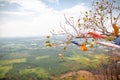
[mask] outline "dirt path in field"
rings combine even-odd
[[[69,72],[64,74],[60,76],[60,79],[69,78],[67,77],[78,75],[80,77],[85,79],[86,80],[95,80],[95,78],[93,74],[91,72],[83,70],[80,70],[76,72]]]

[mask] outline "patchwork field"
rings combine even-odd
[[[62,59],[57,55],[61,52],[62,48],[61,47],[49,48],[45,48],[44,45],[44,40],[38,41],[37,39],[36,41],[32,39],[26,40],[28,39],[20,39],[16,40],[1,40],[0,45],[0,80],[52,80],[65,80],[60,77],[67,73],[72,72],[77,72],[81,70],[94,71],[97,69],[97,65],[99,64],[101,60],[107,60],[109,57],[106,55],[102,53],[101,49],[99,49],[96,51],[88,51],[84,52],[79,50],[76,46],[72,46],[68,47],[66,51],[62,51],[64,55],[64,60],[60,60]],[[79,80],[83,80],[82,78]],[[37,45],[32,45],[35,44]]]

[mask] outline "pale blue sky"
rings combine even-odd
[[[67,8],[71,8],[76,5],[80,3],[84,3],[85,5],[90,6],[90,4],[88,4],[92,1],[90,0],[40,0],[44,2],[45,2],[46,6],[47,4],[49,8],[50,7],[56,10],[62,10]],[[57,2],[52,2],[52,1],[56,1]]]
[[[72,16],[77,17],[80,15],[80,12],[85,12],[85,11],[90,9],[91,3],[92,0],[0,0],[0,37],[23,37],[34,36],[38,36],[50,34],[49,32],[54,28],[57,29],[61,28],[59,26],[60,22],[65,22],[64,19],[64,15],[65,13],[68,17]]]

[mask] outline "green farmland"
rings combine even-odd
[[[30,39],[20,39],[16,40],[12,39],[8,40],[1,40],[0,43],[0,80],[46,80],[59,79],[60,76],[68,72],[82,70],[87,70],[91,71],[96,70],[97,66],[99,63],[101,59],[107,60],[105,59],[109,58],[104,54],[103,54],[101,50],[99,50],[96,52],[95,53],[93,49],[93,52],[88,51],[84,52],[79,50],[76,46],[72,45],[65,51],[63,52],[64,56],[64,61],[58,56],[59,52],[63,49],[61,47],[49,48],[45,48],[44,45],[44,40],[39,40],[41,41]],[[37,45],[32,45],[35,44]]]

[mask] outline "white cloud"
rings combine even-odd
[[[83,13],[88,10],[90,9],[83,4],[77,4],[77,5],[71,8],[68,8],[61,11],[61,12],[65,14],[69,17],[72,17],[77,18],[84,15],[83,14]]]
[[[4,11],[0,12],[0,14],[4,14],[11,15],[23,16],[32,15],[35,13],[33,12],[21,11],[17,12],[11,11],[12,12],[8,11]]]
[[[48,32],[54,28],[58,30],[61,28],[59,26],[60,22],[64,22],[65,21],[64,18],[64,13],[69,17],[71,16],[78,17],[80,14],[81,16],[80,11],[82,12],[88,9],[88,8],[83,5],[84,4],[79,4],[71,8],[66,9],[59,11],[57,11],[48,7],[43,2],[36,0],[7,0],[10,1],[12,3],[17,3],[21,5],[22,6],[18,12],[5,12],[2,14],[10,14],[15,15],[9,18],[11,19],[6,19],[6,21],[4,20],[6,22],[2,23],[0,21],[1,26],[0,27],[0,37],[15,37],[19,36],[17,37],[23,36],[21,37],[30,36],[35,36],[46,35],[50,33]],[[59,1],[57,0],[52,0],[55,1]],[[19,20],[19,16],[21,17]],[[14,18],[15,17],[17,18]]]
[[[53,3],[59,4],[59,0],[48,0],[48,2]]]
[[[21,5],[20,11],[21,9],[21,11],[25,10],[23,11],[28,10],[29,10],[42,13],[47,12],[51,10],[51,8],[47,8],[47,4],[46,6],[42,1],[36,0],[10,0],[11,3],[17,3]]]

